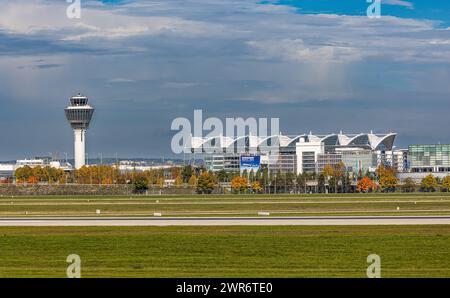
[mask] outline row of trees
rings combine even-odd
[[[176,186],[190,186],[195,188],[198,193],[211,193],[221,185],[228,184],[234,193],[304,193],[310,191],[322,193],[329,192],[333,193],[370,192],[378,191],[385,192],[393,192],[399,190],[406,192],[411,192],[419,190],[428,192],[437,191],[450,191],[450,176],[439,179],[430,174],[422,180],[420,184],[416,184],[413,179],[408,178],[400,184],[394,169],[381,166],[373,173],[360,174],[356,178],[345,170],[343,163],[335,165],[326,165],[321,173],[305,173],[297,175],[293,173],[270,172],[266,169],[262,169],[255,172],[229,173],[222,170],[215,173],[207,171],[204,167],[193,167],[189,165],[182,168],[176,167],[168,169],[156,169],[139,172],[134,171],[122,173],[114,166],[85,166],[71,174],[66,173],[62,170],[50,167],[33,167],[25,166],[15,170],[16,182],[32,184],[41,183],[69,183],[106,185],[111,184],[133,184],[136,192],[145,192],[151,186],[163,187],[167,179],[173,179]]]
[[[305,173],[297,175],[290,173],[269,173],[266,169],[248,173],[244,171],[241,175],[237,173],[228,173],[221,171],[214,173],[208,172],[204,169],[194,169],[189,166],[181,171],[181,174],[185,173],[184,177],[180,178],[180,182],[185,180],[190,185],[196,187],[198,193],[210,193],[222,182],[229,182],[231,189],[234,193],[303,193],[312,190],[316,192],[323,193],[329,192],[336,193],[343,193],[360,192],[365,193],[378,191],[383,192],[392,192],[399,191],[408,192],[421,191],[428,192],[441,191],[450,192],[450,176],[440,179],[430,174],[423,179],[421,183],[417,183],[411,178],[407,178],[401,184],[397,176],[396,171],[392,168],[382,166],[378,167],[375,173],[359,174],[357,178],[347,172],[343,163],[331,166],[325,166],[321,173]],[[196,172],[200,172],[197,179]],[[356,179],[356,188],[354,182]]]
[[[435,177],[431,174],[429,174],[421,180],[420,184],[416,183],[412,178],[406,178],[400,186],[397,178],[390,177],[386,177],[387,181],[383,181],[380,177],[379,183],[377,183],[369,177],[365,177],[357,182],[357,192],[371,192],[379,190],[383,192],[391,192],[400,189],[404,192],[413,192],[419,190],[425,192],[436,192],[434,191],[450,192],[450,176],[447,176],[442,179]]]
[[[22,184],[51,183],[49,184],[57,183],[62,184],[66,183],[83,184],[97,184],[101,185],[116,184],[130,184],[137,180],[144,180],[147,185],[157,185],[164,186],[165,179],[174,179],[171,177],[179,177],[181,170],[175,167],[168,169],[154,169],[141,172],[131,171],[133,172],[120,172],[115,166],[98,165],[100,166],[85,166],[71,173],[67,173],[60,169],[48,166],[44,167],[38,166],[34,167],[24,166],[15,170],[16,183]]]
[[[16,183],[25,183],[34,184],[42,182],[53,183],[65,183],[67,177],[63,170],[54,168],[49,166],[44,167],[38,166],[32,168],[28,166],[23,166],[25,167],[18,168],[15,172],[16,179]]]

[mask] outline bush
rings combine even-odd
[[[142,176],[140,176],[136,178],[133,183],[133,192],[139,194],[146,193],[148,189],[148,182],[146,178]]]
[[[409,177],[403,181],[402,187],[401,187],[403,192],[413,192],[415,191],[417,186],[413,179]]]

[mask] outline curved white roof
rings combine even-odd
[[[191,137],[191,148],[196,151],[208,151],[204,150],[211,147],[224,150],[237,149],[238,143],[244,142],[238,145],[248,148],[253,148],[260,149],[275,146],[281,149],[283,148],[294,147],[302,138],[306,142],[323,142],[325,146],[344,147],[360,147],[375,150],[381,149],[392,150],[397,133],[379,134],[368,133],[352,134],[343,134],[342,132],[338,134],[319,135],[309,134],[294,135],[296,136],[275,135],[263,137],[248,135],[233,138],[221,136],[217,136],[208,138]],[[214,145],[209,144],[215,139]]]

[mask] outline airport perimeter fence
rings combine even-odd
[[[134,189],[133,185],[128,184],[106,185],[82,184],[30,184],[26,185],[20,184],[0,184],[0,196],[34,196],[38,195],[42,196],[49,195],[74,195],[78,196],[89,195],[109,196],[138,195],[172,195],[193,194],[195,193],[195,189],[191,187],[175,187],[177,186],[168,187],[150,186],[148,190],[137,194]]]

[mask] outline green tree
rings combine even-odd
[[[303,174],[298,174],[296,178],[297,192],[302,193],[306,192],[306,176]]]
[[[325,191],[325,175],[322,173],[320,173],[317,178],[318,187],[317,185],[318,191],[320,193],[324,193]]]
[[[414,192],[417,186],[415,182],[411,177],[407,177],[406,180],[405,178],[401,187],[403,192]]]
[[[228,175],[226,171],[222,169],[218,172],[217,173],[217,180],[220,182],[226,182],[228,179]]]
[[[191,165],[188,165],[184,166],[181,172],[181,176],[183,180],[184,183],[188,183],[190,178],[191,178],[193,174],[193,170]]]
[[[138,175],[133,182],[133,191],[136,193],[140,194],[145,193],[148,189],[148,181],[145,176],[141,175]]]
[[[350,173],[348,172],[346,172],[343,178],[343,182],[342,180],[343,186],[343,191],[344,193],[348,193],[352,192],[352,180],[354,180],[350,177]]]

